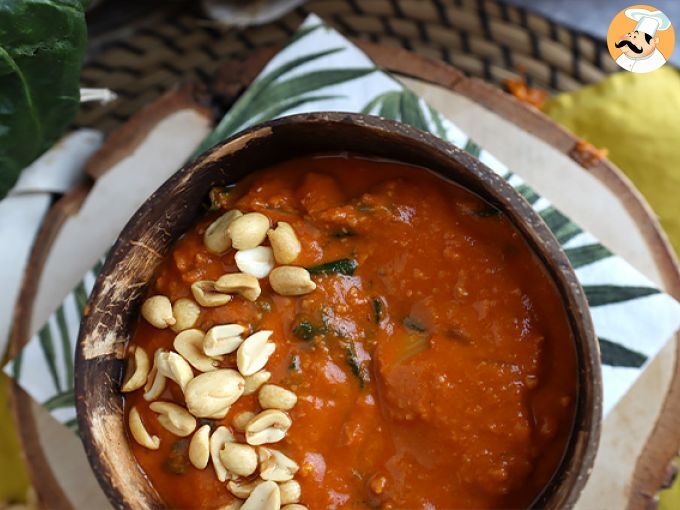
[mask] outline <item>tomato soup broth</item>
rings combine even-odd
[[[299,464],[295,478],[302,488],[299,503],[310,509],[360,508],[425,509],[528,507],[548,482],[562,459],[571,430],[577,391],[576,354],[567,317],[557,289],[541,263],[508,219],[478,196],[423,169],[394,162],[343,156],[323,156],[289,161],[258,172],[229,190],[213,190],[213,208],[177,242],[161,266],[151,292],[171,299],[192,298],[191,283],[237,272],[234,248],[216,256],[204,246],[204,231],[218,216],[232,209],[265,214],[273,225],[286,221],[295,231],[302,250],[291,265],[309,268],[316,289],[301,296],[282,296],[273,290],[267,277],[260,279],[261,295],[253,302],[236,295],[225,306],[203,307],[194,327],[206,332],[215,325],[238,323],[248,331],[269,330],[275,349],[267,364],[271,382],[297,394],[297,404],[287,412],[293,424],[283,439],[272,446]],[[189,437],[180,438],[163,428],[139,390],[126,394],[126,413],[134,406],[149,432],[161,440],[157,450],[146,449],[130,439],[132,451],[151,484],[170,508],[217,508],[234,500],[225,482],[219,482],[211,465],[199,470],[188,462]],[[172,350],[176,331],[156,328],[141,318],[130,341],[152,355],[157,348]],[[261,412],[256,393],[239,397],[223,419],[199,419],[197,425],[228,426],[239,443],[245,436],[232,425],[239,412]],[[170,381],[159,400],[185,404],[181,387]],[[224,356],[219,367],[236,367],[235,353]]]

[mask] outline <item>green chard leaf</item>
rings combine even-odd
[[[321,264],[307,269],[311,275],[317,275],[340,274],[348,276],[353,275],[359,264],[353,259],[346,258]]]
[[[21,171],[57,141],[77,113],[79,106],[79,77],[87,41],[87,36],[83,2],[76,0],[24,0],[0,2],[0,199],[5,196],[15,183]]]

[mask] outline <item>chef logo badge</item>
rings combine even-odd
[[[608,49],[612,57],[621,68],[634,73],[647,73],[662,67],[670,57],[674,48],[675,36],[673,27],[667,16],[661,11],[651,6],[645,5],[636,5],[620,11],[610,25],[607,36]]]

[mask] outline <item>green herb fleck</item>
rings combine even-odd
[[[181,439],[172,444],[170,454],[163,464],[164,469],[173,474],[180,475],[185,474],[188,469],[189,462],[188,455],[188,451],[189,441],[186,439]]]
[[[359,381],[360,388],[364,388],[365,384],[369,381],[369,377],[367,372],[365,368],[360,361],[357,353],[355,344],[351,342],[347,345],[346,352],[346,356],[347,362],[352,372]]]
[[[308,341],[312,340],[316,333],[316,329],[314,327],[310,322],[306,321],[300,321],[293,329],[293,334],[299,338],[303,340]]]
[[[375,314],[375,323],[380,324],[383,318],[383,301],[378,298],[374,298],[372,302],[373,302],[373,306]]]
[[[308,268],[309,273],[318,275],[339,274],[349,276],[353,275],[358,266],[358,263],[352,259],[347,258],[321,264],[310,268]]]
[[[333,238],[340,239],[344,238],[353,237],[357,235],[355,231],[350,230],[346,228],[342,228],[342,229],[332,232],[331,235]]]
[[[411,330],[423,333],[427,331],[425,327],[420,323],[411,317],[406,317],[402,322],[405,327]]]

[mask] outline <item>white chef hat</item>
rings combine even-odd
[[[658,30],[665,30],[669,28],[671,23],[667,16],[661,11],[652,11],[642,8],[633,8],[625,10],[625,16],[638,22],[636,28],[633,30],[645,33],[653,37]]]

